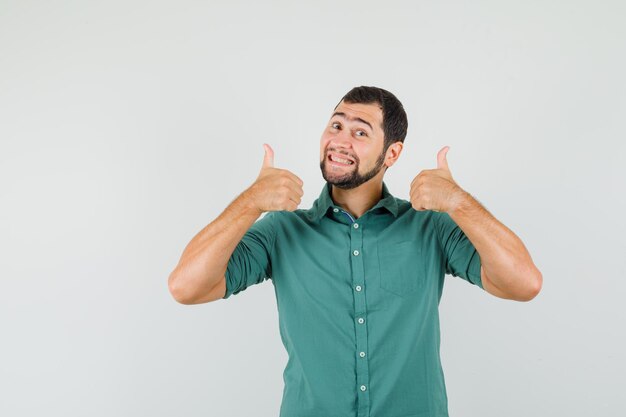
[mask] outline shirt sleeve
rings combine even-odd
[[[237,245],[228,261],[227,268],[225,273],[226,289],[223,299],[227,299],[233,294],[237,294],[247,288],[248,286],[258,284],[271,277],[271,265],[270,258],[276,234],[274,223],[275,211],[265,213],[267,214],[256,221],[248,230]]]
[[[460,277],[484,290],[481,278],[481,263],[479,255],[474,246],[462,230],[452,219],[447,212],[440,212],[435,218],[440,242],[445,258],[445,272],[456,277]]]

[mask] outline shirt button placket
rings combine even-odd
[[[363,256],[367,256],[367,253],[363,253],[362,225],[353,220],[351,225],[350,236],[352,269],[353,273],[352,279],[354,291],[354,313],[356,318],[355,331],[356,338],[355,353],[357,355],[356,370],[356,386],[358,402],[358,417],[369,417],[369,391],[367,388],[369,385],[369,378],[368,361],[366,358],[366,352],[368,344],[367,321],[365,280]],[[344,212],[348,217],[352,218],[348,213]]]

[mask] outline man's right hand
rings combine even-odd
[[[291,211],[296,210],[301,201],[303,194],[302,186],[303,182],[298,176],[287,170],[274,167],[274,153],[269,144],[264,144],[265,152],[264,158],[261,170],[255,182],[248,188],[248,192],[253,203],[261,212],[286,210]]]

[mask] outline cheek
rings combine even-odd
[[[368,153],[367,148],[363,147],[362,144],[353,144],[352,154],[353,153],[359,161],[360,164],[362,164],[366,161],[368,157]]]
[[[320,141],[320,156],[324,155],[326,154],[329,142],[329,140],[327,137],[323,136],[322,137]]]

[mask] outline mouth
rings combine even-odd
[[[328,154],[327,156],[327,160],[331,165],[335,166],[346,167],[352,165],[354,165],[354,161],[350,159],[341,157],[335,154]]]

